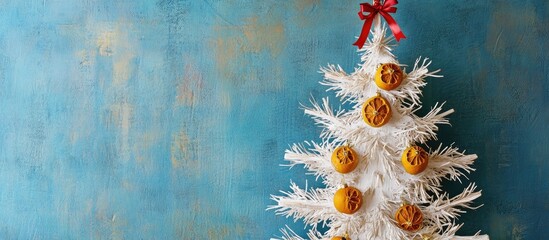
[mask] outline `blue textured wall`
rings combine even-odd
[[[359,1],[256,1],[234,0],[222,1],[46,0],[4,1],[0,2],[0,239],[264,239],[278,234],[278,227],[301,225],[263,210],[270,204],[269,195],[288,188],[290,178],[304,186],[304,170],[280,168],[285,148],[291,143],[317,139],[320,130],[299,109],[299,102],[306,103],[311,94],[318,98],[328,95],[319,84],[318,66],[336,62],[349,71],[360,61],[352,44],[362,25],[356,15]],[[444,144],[453,143],[479,155],[475,173],[470,176],[484,191],[480,202],[486,205],[479,210],[463,216],[465,226],[461,233],[470,234],[480,229],[497,239],[543,239],[549,232],[549,109],[546,104],[549,100],[549,5],[546,0],[474,1],[403,0],[395,17],[408,37],[394,51],[402,62],[410,64],[420,55],[432,58],[434,68],[442,68],[445,78],[432,80],[425,90],[424,100],[426,107],[442,100],[458,111],[450,117],[453,127],[442,127],[439,137]],[[458,189],[465,185],[453,184],[449,188]]]

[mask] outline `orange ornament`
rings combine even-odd
[[[351,147],[347,146],[340,146],[335,149],[332,155],[331,160],[332,164],[337,172],[344,173],[348,173],[352,171],[357,167],[358,163],[358,158],[356,153]]]
[[[403,72],[397,64],[391,63],[386,63],[379,66],[376,72],[374,77],[376,85],[380,88],[386,90],[392,90],[396,88],[401,84],[404,77]]]
[[[405,230],[410,231],[416,231],[422,228],[423,220],[423,215],[421,211],[417,206],[413,205],[405,204],[400,207],[396,213],[395,218],[399,227]]]
[[[331,240],[351,240],[351,237],[350,239],[347,235],[343,237],[341,236],[332,237]]]
[[[425,170],[428,164],[429,156],[427,152],[422,148],[418,146],[411,146],[406,149],[403,153],[401,159],[402,164],[406,172],[413,175],[420,173]]]
[[[352,214],[358,211],[362,205],[362,193],[357,189],[353,187],[344,186],[344,187],[336,191],[334,198],[334,205],[336,209],[340,212],[348,214]]]
[[[390,105],[386,99],[382,97],[378,94],[373,97],[368,99],[364,104],[362,108],[362,115],[365,122],[369,125],[373,127],[381,127],[389,121],[391,117],[391,109]]]

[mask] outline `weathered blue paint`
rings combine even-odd
[[[352,43],[362,26],[356,15],[359,1],[346,2],[311,0],[287,1],[193,1],[30,0],[0,2],[0,239],[265,239],[278,234],[278,229],[285,225],[302,226],[263,209],[270,204],[269,195],[288,188],[290,178],[304,186],[304,170],[280,168],[285,148],[291,143],[317,139],[320,130],[299,109],[299,102],[306,103],[311,94],[317,98],[328,95],[319,84],[318,66],[336,62],[349,70],[359,61]],[[484,207],[461,218],[466,224],[461,233],[470,234],[480,228],[494,239],[543,239],[549,232],[549,133],[547,129],[549,92],[549,4],[544,0],[478,1],[425,1],[401,1],[396,18],[408,38],[400,43],[395,52],[402,62],[411,64],[418,55],[431,57],[434,68],[442,68],[445,78],[430,80],[423,99],[427,107],[440,100],[458,111],[450,117],[453,127],[442,127],[439,137],[443,143],[456,145],[478,154],[477,171],[470,176],[484,191],[480,202]],[[464,185],[452,185],[456,190]]]

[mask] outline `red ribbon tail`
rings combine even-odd
[[[407,38],[406,37],[401,30],[399,26],[396,22],[394,18],[387,13],[383,12],[380,12],[387,22],[389,26],[389,27],[393,33],[394,36],[397,41],[400,41],[400,39],[405,38]]]
[[[365,43],[368,37],[372,23],[373,23],[374,15],[372,12],[366,19],[362,29],[361,33],[359,37],[355,43],[353,43],[353,45],[358,46],[359,49],[361,49]]]

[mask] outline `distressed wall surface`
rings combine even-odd
[[[284,150],[290,143],[317,139],[320,132],[299,108],[299,103],[306,103],[311,95],[317,98],[328,95],[319,83],[318,66],[336,62],[349,71],[360,61],[352,44],[362,25],[356,15],[359,1],[332,1],[310,0],[282,1],[206,0],[200,1],[146,0],[38,0],[18,1],[0,0],[0,239],[265,239],[279,234],[277,229],[287,224],[302,229],[300,224],[263,210],[270,204],[269,195],[288,188],[290,179],[304,186],[306,178],[302,169],[281,167]],[[408,37],[394,50],[401,62],[411,64],[419,55],[430,57],[435,68],[442,68],[445,79],[431,79],[423,98],[426,107],[443,100],[457,112],[451,116],[452,127],[441,127],[439,142],[456,145],[478,155],[477,171],[469,177],[483,189],[482,208],[460,218],[466,223],[461,233],[471,234],[480,229],[497,239],[544,239],[549,232],[549,107],[549,4],[544,0],[474,1],[425,1],[401,1],[395,17]],[[448,184],[448,189],[458,189],[466,185]]]

